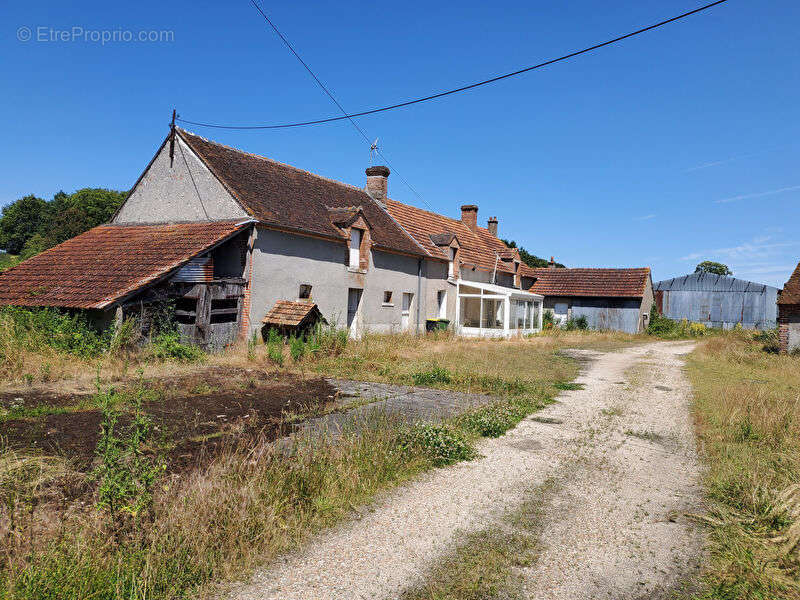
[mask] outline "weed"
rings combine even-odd
[[[405,452],[417,453],[421,452],[428,457],[434,466],[443,466],[466,460],[472,460],[478,456],[477,452],[460,430],[446,424],[417,424],[409,429],[401,438],[400,446]]]
[[[428,369],[414,372],[411,377],[414,385],[421,386],[430,386],[440,384],[447,384],[452,381],[452,377],[448,370],[442,367],[436,366],[431,366]]]
[[[102,391],[98,390],[96,401],[102,412],[101,428],[96,453],[100,460],[99,466],[94,470],[92,475],[98,482],[98,506],[107,510],[115,526],[119,525],[121,516],[125,513],[135,520],[142,514],[150,511],[152,503],[152,488],[157,477],[163,470],[164,466],[157,466],[153,459],[144,453],[144,446],[148,439],[151,428],[151,420],[142,412],[143,391],[141,387],[134,395],[132,422],[126,431],[120,431],[119,422],[121,414],[117,406],[121,402],[114,390]]]
[[[305,353],[305,343],[302,337],[291,336],[289,339],[289,343],[290,355],[293,361],[297,362],[301,360]]]
[[[180,334],[176,331],[166,331],[160,333],[153,337],[149,346],[150,355],[157,360],[172,360],[180,362],[197,362],[206,359],[206,354],[199,347],[182,343]]]
[[[585,384],[572,382],[555,382],[553,385],[556,389],[564,391],[581,390],[585,388]]]

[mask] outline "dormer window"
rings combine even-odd
[[[361,246],[363,237],[363,230],[356,228],[351,228],[350,233],[349,260],[349,267],[352,269],[360,269]]]

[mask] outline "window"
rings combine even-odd
[[[472,327],[476,328],[480,327],[481,298],[463,297],[460,300],[460,315],[461,325],[465,327]]]
[[[496,329],[502,329],[504,325],[503,322],[503,314],[504,300],[482,299],[482,310],[481,325],[483,328]]]
[[[441,290],[437,292],[438,318],[442,319],[446,318],[447,304],[446,298],[447,294],[446,290]]]
[[[211,300],[210,324],[236,322],[238,318],[238,298],[229,298],[225,299]]]
[[[194,325],[196,321],[197,298],[178,298],[175,302],[175,321],[180,324]]]
[[[301,284],[299,288],[299,292],[298,299],[311,299],[311,294],[312,286],[309,284]]]
[[[392,302],[393,292],[391,291],[384,291],[383,298],[383,305],[386,306],[393,306]]]
[[[453,278],[455,275],[455,270],[454,266],[456,254],[457,249],[450,247],[449,250],[448,278]]]
[[[360,253],[363,231],[356,228],[351,228],[350,235],[349,266],[351,269],[360,269]]]

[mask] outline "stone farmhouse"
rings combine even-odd
[[[777,319],[780,351],[784,353],[797,351],[800,346],[800,265],[799,263],[777,297],[778,312]]]
[[[60,307],[87,311],[97,323],[108,324],[135,315],[146,334],[161,307],[174,307],[174,317],[185,339],[214,350],[259,331],[267,313],[305,316],[313,305],[329,323],[348,328],[354,337],[366,331],[382,332],[423,331],[428,318],[448,319],[460,334],[508,336],[541,328],[542,296],[530,291],[537,276],[497,235],[497,219],[490,219],[486,228],[478,226],[478,206],[463,205],[460,219],[453,219],[390,200],[388,190],[389,168],[379,166],[368,167],[363,189],[216,143],[177,127],[169,133],[112,220],[28,260],[0,275],[0,304]]]

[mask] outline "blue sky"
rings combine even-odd
[[[727,262],[738,276],[780,286],[800,259],[799,91],[797,31],[800,4],[793,0],[752,1],[732,0],[700,15],[565,63],[434,102],[358,120],[371,138],[376,137],[393,166],[425,199],[419,200],[395,173],[390,177],[391,197],[457,217],[460,204],[478,203],[480,221],[497,214],[501,233],[543,257],[552,255],[569,266],[652,266],[655,280],[691,272],[701,259]],[[242,123],[282,122],[337,115],[336,110],[246,0],[231,2],[3,3],[0,43],[5,89],[0,98],[5,143],[0,146],[0,204],[32,192],[48,199],[57,191],[92,186],[129,189],[165,135],[172,107],[191,120]],[[641,0],[574,2],[349,3],[263,3],[263,8],[350,112],[454,87],[554,57],[699,6],[702,2]],[[206,137],[361,186],[370,150],[348,122],[322,126],[277,131],[243,132],[189,128]],[[83,41],[50,41],[52,30],[72,32],[73,26],[85,30],[170,30],[173,41],[132,43]],[[19,41],[18,28],[29,27],[33,40]]]

